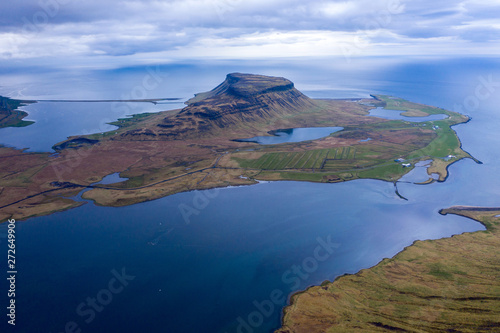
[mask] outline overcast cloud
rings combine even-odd
[[[339,56],[349,58],[364,56],[430,55],[500,55],[500,0],[431,1],[381,0],[328,1],[318,0],[306,1],[290,0],[178,0],[161,1],[77,0],[17,0],[0,2],[0,58],[4,62],[57,64],[61,66],[89,67],[96,66],[109,67],[128,64],[165,62],[197,58],[238,59],[320,56]]]

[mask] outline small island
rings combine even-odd
[[[100,205],[118,207],[146,201],[189,190],[252,184],[259,180],[289,180],[323,182],[340,182],[363,178],[379,179],[394,182],[413,169],[416,162],[432,159],[427,183],[446,180],[448,166],[463,158],[473,158],[464,150],[452,126],[469,121],[467,116],[439,108],[411,102],[393,96],[375,95],[371,98],[338,100],[328,99],[311,99],[297,90],[292,82],[284,78],[248,74],[234,73],[228,74],[225,81],[211,91],[195,95],[182,110],[139,114],[113,122],[119,129],[104,133],[71,137],[53,146],[56,153],[30,153],[6,147],[0,147],[1,165],[0,190],[0,222],[9,218],[22,219],[76,207],[86,202],[70,200],[84,188],[91,188],[82,195]],[[242,139],[286,133],[299,128],[314,129],[337,128],[317,139],[264,145]],[[368,115],[373,109],[382,107],[386,110],[403,111],[404,120],[392,120]],[[107,185],[96,184],[106,176],[117,172],[125,181]],[[414,121],[431,115],[441,115],[444,119],[428,121]]]

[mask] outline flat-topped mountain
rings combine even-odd
[[[209,92],[198,94],[187,102],[188,106],[174,116],[164,118],[157,126],[163,130],[161,135],[176,138],[182,138],[209,134],[212,129],[233,129],[240,126],[251,127],[271,120],[276,118],[300,113],[315,106],[315,102],[297,90],[292,82],[284,78],[249,74],[233,73],[228,74],[224,82]]]
[[[235,73],[227,75],[226,80],[210,92],[196,94],[195,97],[187,101],[186,104],[193,104],[208,98],[224,95],[224,94],[239,98],[243,98],[271,92],[284,91],[294,89],[294,84],[287,79],[280,77],[273,77],[261,75]]]

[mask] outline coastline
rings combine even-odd
[[[481,332],[500,327],[498,302],[500,298],[500,288],[499,269],[493,263],[499,250],[498,239],[500,239],[500,208],[456,206],[440,210],[440,215],[453,214],[472,219],[484,226],[486,231],[467,232],[435,240],[415,241],[393,257],[384,259],[376,265],[353,274],[345,274],[338,277],[333,282],[326,281],[319,286],[313,286],[290,296],[290,304],[282,310],[282,327],[274,333],[332,332],[379,331],[380,327],[386,330],[426,332],[442,331]],[[479,264],[482,274],[478,276],[475,270]],[[466,250],[467,256],[463,258],[461,249]],[[437,319],[445,316],[447,320]],[[491,280],[485,280],[488,275]]]
[[[427,146],[408,146],[398,154],[412,164],[425,159],[432,159],[441,182],[446,180],[449,166],[466,157],[479,162],[461,148],[462,144],[452,126],[470,121],[469,117],[453,112],[394,98],[390,100],[402,103],[413,110],[420,108],[448,114],[449,118],[440,122],[442,130],[436,131],[414,125],[404,124],[404,121],[392,121],[374,117],[370,119],[363,117],[371,107],[362,104],[363,99],[356,99],[357,103],[353,106],[352,99],[332,100],[314,100],[318,108],[305,111],[284,122],[279,117],[273,126],[267,128],[267,134],[287,126],[341,126],[335,123],[323,124],[333,115],[340,115],[344,122],[355,125],[318,140],[264,146],[233,141],[239,134],[238,130],[211,138],[165,141],[152,140],[148,130],[161,119],[179,114],[179,110],[140,114],[113,122],[120,129],[109,132],[71,138],[53,146],[59,148],[58,155],[48,158],[49,153],[39,153],[38,168],[44,164],[54,172],[60,171],[80,175],[63,182],[71,187],[90,188],[83,197],[101,206],[119,207],[152,200],[182,192],[232,186],[251,185],[258,181],[302,181],[326,183],[334,183],[362,179],[374,179],[395,183],[414,167],[404,168],[394,161],[394,157],[377,148],[377,139],[360,143],[356,136],[365,136],[373,125],[377,131],[385,131],[381,142],[389,147],[401,147],[401,143],[392,143],[392,128],[407,134],[412,141],[427,140]],[[176,165],[186,156],[173,157],[167,153],[171,148],[182,152],[185,156],[191,149],[193,156],[184,167],[164,165],[157,165],[154,174],[141,169],[136,172],[125,171],[116,164],[105,161],[115,154],[115,158],[130,159],[131,165],[159,150]],[[286,168],[273,170],[252,167],[254,156],[272,156],[277,154],[297,164],[308,154],[316,159],[309,169]],[[58,187],[39,184],[39,191],[31,193],[23,198],[2,203],[1,207],[13,213],[11,206],[29,199],[32,207],[38,203],[34,198],[50,191],[64,196],[72,188]],[[116,172],[123,173],[128,180],[112,186],[91,185],[107,175]],[[80,164],[90,164],[89,157],[103,166],[88,165],[96,170],[92,179],[85,176],[81,169],[84,165],[73,167],[70,160],[76,157]],[[3,214],[2,222],[9,218],[24,219],[34,216],[45,215],[58,211],[61,207],[46,211],[41,204],[38,211],[27,215]],[[447,161],[429,154],[443,154],[441,148],[442,138],[451,135],[451,144],[443,149],[455,155],[455,159]],[[356,156],[369,154],[372,148],[384,159],[374,162],[362,157],[363,162]],[[138,132],[147,134],[138,141],[122,140],[123,135]],[[132,142],[136,151],[136,155],[120,155],[119,152],[127,149]],[[35,159],[35,153],[23,152],[23,157]],[[344,108],[353,109],[354,114],[345,113]],[[135,175],[146,172],[140,179]],[[196,169],[188,172],[185,166]],[[449,126],[450,130],[445,132],[445,126]],[[324,157],[323,162],[315,166]]]
[[[27,121],[23,119],[29,115],[29,113],[19,108],[30,104],[37,103],[37,101],[31,100],[20,100],[8,98],[9,97],[0,96],[0,128],[13,127],[23,127],[28,126],[34,123],[34,121]]]

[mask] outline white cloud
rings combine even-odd
[[[347,2],[332,2],[324,4],[319,8],[319,11],[324,15],[328,17],[340,17],[349,13],[351,13],[357,9],[359,9],[358,8],[354,2],[349,2],[345,1]]]
[[[491,19],[485,19],[487,20],[483,20],[467,21],[462,23],[462,25],[455,26],[452,28],[457,29],[464,29],[477,28],[496,29],[500,29],[500,22],[499,20]]]
[[[110,66],[123,61],[153,61],[161,58],[172,59],[212,57],[234,59],[281,57],[329,56],[352,56],[426,54],[493,54],[498,51],[498,17],[500,0],[445,0],[441,1],[375,0],[311,0],[306,3],[298,0],[184,0],[107,1],[97,0],[75,1],[47,0],[43,3],[61,3],[48,11],[36,0],[0,3],[4,18],[0,23],[0,59],[9,60],[21,59],[35,63],[48,62],[63,64],[73,61],[88,64],[95,62],[101,65],[108,61]],[[39,19],[45,14],[46,20]]]

